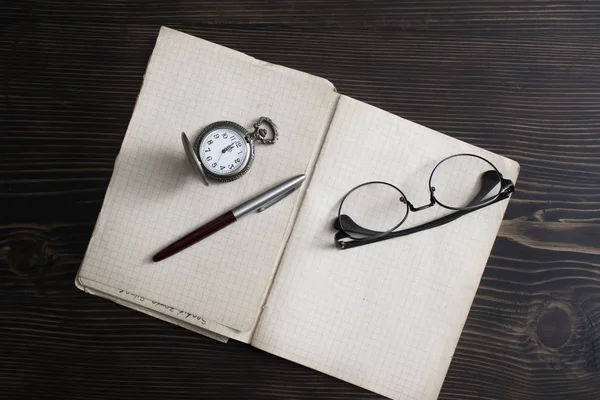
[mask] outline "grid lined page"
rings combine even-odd
[[[415,206],[429,203],[428,178],[436,163],[451,154],[474,153],[488,159],[508,178],[515,181],[519,168],[515,162],[475,147],[347,97],[341,96],[312,180],[281,263],[270,295],[253,338],[254,346],[395,399],[436,399],[440,389],[508,202],[504,201],[467,215],[441,227],[411,235],[347,250],[336,250],[333,241],[333,224],[341,197],[353,187],[368,181],[382,180],[397,185]],[[405,227],[413,226],[449,213],[438,205],[426,210],[409,214]]]
[[[226,328],[206,320],[199,316],[181,311],[167,305],[147,299],[133,293],[120,289],[116,289],[102,284],[98,282],[90,282],[80,276],[76,283],[79,288],[87,293],[102,297],[117,303],[152,316],[180,326],[216,340],[226,343],[230,335],[218,333],[219,329]],[[244,341],[244,336],[248,336],[248,334],[235,331],[236,336],[240,337],[241,341]]]
[[[260,214],[253,213],[195,245],[159,263],[150,262],[152,255],[176,239],[274,185],[311,169],[338,97],[334,87],[326,80],[286,68],[266,63],[230,49],[163,27],[160,32],[146,72],[142,88],[117,160],[101,213],[78,278],[128,292],[198,316],[219,325],[242,332],[249,331],[255,324],[297,209],[300,191]],[[259,116],[269,116],[279,126],[280,138],[276,145],[268,146],[257,143],[255,161],[249,172],[239,180],[229,183],[204,185],[188,162],[180,138],[182,130],[193,140],[202,128],[215,121],[230,120],[250,129]]]

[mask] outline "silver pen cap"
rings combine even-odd
[[[255,197],[239,205],[232,210],[232,211],[237,220],[242,216],[253,211],[261,212],[284,198],[300,187],[306,178],[306,175],[302,174],[289,179],[277,185]]]

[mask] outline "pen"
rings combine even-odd
[[[299,175],[289,179],[282,183],[277,185],[257,196],[239,205],[233,209],[223,214],[174,242],[154,255],[152,259],[155,262],[163,260],[177,253],[198,242],[233,223],[243,216],[254,211],[261,212],[280,201],[301,186],[307,176]]]

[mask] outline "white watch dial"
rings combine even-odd
[[[212,131],[203,138],[201,142],[198,150],[202,164],[211,172],[218,175],[227,175],[232,173],[239,169],[244,163],[244,161],[248,155],[245,139],[240,133],[228,128],[219,128]]]

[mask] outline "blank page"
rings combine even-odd
[[[253,338],[254,346],[395,399],[436,399],[440,389],[508,202],[504,201],[472,213],[441,227],[411,235],[347,250],[337,250],[334,245],[332,225],[342,196],[354,186],[373,180],[387,181],[399,187],[415,206],[429,203],[428,178],[435,165],[450,154],[475,153],[488,159],[509,179],[516,180],[519,167],[515,162],[475,147],[342,95],[335,115],[270,295]],[[413,226],[449,213],[438,205],[427,210],[409,214],[405,227]]]
[[[338,97],[333,86],[326,80],[257,60],[246,55],[167,28],[162,28],[148,66],[141,91],[118,157],[102,209],[79,276],[89,282],[97,282],[174,308],[239,331],[249,331],[256,321],[294,219],[301,190],[260,214],[253,213],[195,245],[159,263],[150,262],[152,255],[181,236],[285,179],[311,170]],[[271,146],[256,143],[256,159],[249,172],[237,181],[205,186],[187,161],[180,137],[183,130],[193,141],[202,128],[211,123],[222,120],[234,121],[250,130],[260,116],[270,117],[279,126],[280,140]]]

